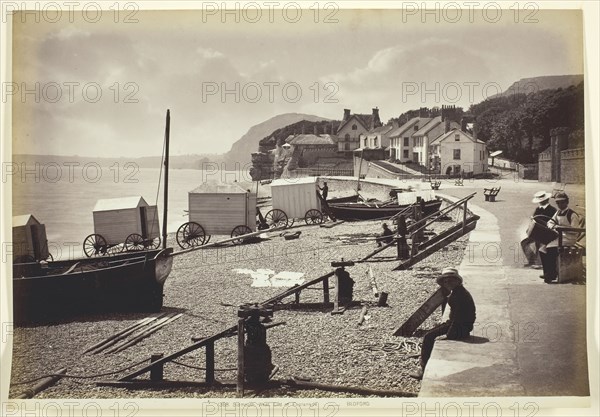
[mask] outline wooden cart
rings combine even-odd
[[[308,224],[320,224],[325,220],[324,205],[318,191],[318,177],[305,177],[307,178],[281,179],[276,180],[271,183],[272,203],[272,209],[266,214],[265,218],[268,224],[272,227],[291,226],[295,219],[303,219]]]
[[[157,206],[151,206],[140,196],[128,197],[98,200],[93,211],[94,227],[94,233],[86,237],[83,244],[84,253],[88,257],[119,253],[123,251],[138,251],[158,248],[161,241]]]
[[[256,194],[244,189],[236,184],[206,183],[189,192],[188,197],[188,222],[179,227],[176,234],[176,239],[179,246],[184,249],[207,244],[212,235],[228,235],[232,237],[246,235],[252,233],[256,230]],[[238,241],[234,239],[233,243],[242,243],[245,239],[241,237]]]

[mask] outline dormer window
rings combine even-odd
[[[355,124],[352,125],[352,130],[357,130],[357,125]]]
[[[414,126],[414,131],[418,131],[419,130],[419,126],[417,125]]]

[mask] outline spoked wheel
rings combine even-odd
[[[239,225],[234,228],[231,234],[231,238],[238,236],[246,235],[247,234],[252,233],[252,229],[251,228],[245,225]],[[233,244],[240,244],[246,242],[252,238],[241,238],[232,241]]]
[[[160,237],[156,237],[154,238],[150,238],[145,240],[145,247],[150,250],[159,248],[161,243],[161,239]]]
[[[88,257],[101,256],[106,254],[107,248],[107,243],[105,239],[101,235],[97,234],[91,234],[85,238],[83,245],[84,254]]]
[[[144,238],[139,234],[135,233],[128,235],[125,241],[125,250],[128,252],[140,251],[144,250],[145,246]]]
[[[186,249],[192,247],[199,246],[204,244],[206,239],[206,234],[204,228],[199,224],[195,222],[188,222],[179,227],[176,234],[176,239],[178,244],[182,249]]]
[[[269,228],[287,227],[288,223],[288,217],[285,212],[279,209],[272,209],[266,214],[265,219],[268,224],[271,227]]]
[[[323,215],[319,210],[315,209],[311,209],[306,212],[305,216],[305,220],[306,224],[310,225],[313,224],[321,224],[323,221]]]

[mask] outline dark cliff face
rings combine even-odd
[[[317,116],[297,113],[287,113],[275,116],[263,122],[251,127],[242,137],[233,144],[230,151],[223,155],[224,161],[228,168],[233,167],[237,164],[239,166],[246,166],[252,163],[251,155],[259,150],[259,143],[262,139],[271,135],[277,130],[298,122],[305,120],[311,122],[324,121],[328,120]],[[269,148],[270,149],[275,149],[275,143]],[[260,151],[266,151],[266,148]]]

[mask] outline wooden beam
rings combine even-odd
[[[54,373],[55,375],[44,378],[31,388],[25,391],[20,395],[15,398],[17,399],[26,399],[33,398],[36,394],[53,385],[61,379],[66,372],[66,368],[63,368]]]
[[[228,336],[233,333],[237,332],[238,325],[236,325],[216,334],[201,340],[185,348],[164,357],[136,371],[130,373],[119,379],[119,381],[123,381],[130,380],[150,371],[154,365],[167,363],[188,353],[205,346],[212,342]]]
[[[215,356],[214,341],[206,344],[206,350],[205,354],[206,362],[205,369],[206,367],[206,373],[205,377],[206,383],[210,384],[215,381]]]

